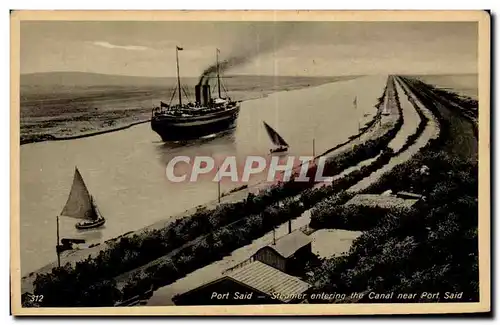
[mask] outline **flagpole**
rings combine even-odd
[[[360,125],[359,116],[358,119],[358,136],[359,134],[358,139],[358,143],[361,144],[361,134]]]
[[[219,66],[218,53],[219,55],[219,50],[217,47],[216,52],[216,56],[217,72],[217,76],[218,92],[219,98],[222,98],[221,95],[220,75]]]
[[[218,179],[217,182],[218,188],[217,186],[218,190],[218,203],[220,203],[221,196],[220,183],[220,177],[219,173],[220,167],[218,167],[217,170],[217,175]]]
[[[361,133],[360,127],[359,112],[356,112],[356,116],[358,125],[358,143],[362,142],[361,141],[360,133]],[[357,111],[357,97],[356,95],[353,102],[355,110]]]
[[[59,216],[58,214],[56,218],[57,220],[57,240],[56,251],[57,253],[58,267],[62,266],[60,264],[60,259],[59,242]]]
[[[312,141],[312,148],[313,160],[315,156],[315,138],[313,138]]]
[[[179,106],[182,107],[181,88],[180,80],[179,65],[178,52],[179,48],[180,47],[176,46],[176,56],[177,74],[178,84],[178,88],[179,94],[178,92],[179,102]]]

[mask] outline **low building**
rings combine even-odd
[[[346,202],[344,206],[354,205],[363,206],[379,207],[388,209],[395,208],[410,208],[420,200],[418,199],[409,199],[400,197],[393,195],[365,194],[356,194],[353,198]]]
[[[259,261],[252,261],[252,262],[232,271],[217,279],[191,290],[173,297],[173,300],[176,305],[234,305],[267,304],[300,303],[306,299],[306,295],[311,285],[303,281],[296,277],[290,275]]]
[[[303,269],[304,264],[309,260],[312,254],[311,244],[312,239],[299,230],[295,230],[287,235],[280,238],[274,243],[261,248],[253,255],[252,259],[266,264],[286,273],[294,273],[298,270]]]
[[[401,192],[397,192],[396,196],[405,199],[414,199],[418,200],[423,199],[423,195],[404,191],[399,191]]]

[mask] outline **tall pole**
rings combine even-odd
[[[360,133],[360,125],[359,114],[360,113],[356,112],[356,114],[358,125],[358,136]],[[356,111],[357,111],[357,96],[355,96],[354,103],[354,107]],[[358,138],[358,143],[360,143],[360,135]]]
[[[179,49],[176,45],[176,58],[177,70],[178,88],[179,106],[182,106],[181,89],[180,78],[179,67],[178,50]]]
[[[60,259],[59,242],[59,215],[57,215],[57,243],[56,248],[58,263],[58,267],[60,267]]]
[[[220,167],[217,168],[217,173],[218,181],[217,179],[218,191],[218,203],[220,203],[221,196],[220,181],[220,177],[219,173]]]
[[[220,79],[219,62],[218,58],[219,50],[217,47],[216,51],[216,55],[217,73],[217,78],[218,90],[218,94],[219,98],[223,98],[221,96],[221,88]]]
[[[358,119],[358,142],[360,145],[361,141],[361,134],[360,125],[359,116]]]
[[[315,140],[313,137],[312,144],[312,149],[313,159],[315,156]]]

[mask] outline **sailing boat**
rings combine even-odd
[[[270,126],[265,122],[263,122],[264,125],[268,135],[273,144],[277,146],[278,147],[274,149],[270,149],[271,154],[272,153],[281,152],[285,152],[287,151],[289,146],[283,138]]]
[[[104,225],[105,220],[100,213],[93,197],[89,192],[77,167],[75,167],[75,170],[73,182],[69,196],[60,216],[74,218],[83,220],[75,224],[76,229],[86,229],[95,228]]]

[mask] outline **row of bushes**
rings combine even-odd
[[[375,139],[369,139],[361,145],[354,145],[352,149],[327,161],[324,170],[324,175],[331,176],[335,175],[350,166],[354,166],[360,162],[377,156],[384,150],[386,149],[389,143],[396,135],[400,130],[404,122],[402,111],[397,93],[395,90],[395,82],[394,78],[391,78],[385,93],[391,93],[390,105],[396,106],[398,113],[398,119],[391,129],[390,129],[383,135]]]
[[[376,220],[376,217],[370,220],[370,217],[366,218],[359,217],[353,218],[348,218],[348,217],[352,211],[354,214],[356,208],[350,209],[344,209],[343,204],[354,195],[350,194],[331,198],[327,198],[316,205],[311,210],[311,216],[310,227],[315,229],[328,228],[333,228],[353,230],[364,230],[373,226],[373,221]],[[387,164],[394,155],[393,149],[387,149],[371,164],[363,167],[359,170],[351,173],[344,178],[351,178],[359,180],[363,179],[358,175],[363,175],[363,178],[368,176],[375,171]]]
[[[365,193],[380,193],[391,188],[392,192],[396,192],[408,189],[417,193],[426,194],[429,189],[429,184],[436,175],[430,177],[421,173],[420,170],[424,165],[428,167],[431,172],[442,171],[445,165],[440,164],[439,160],[430,160],[428,165],[423,162],[423,153],[430,154],[444,147],[450,138],[450,123],[443,116],[432,100],[424,93],[420,92],[418,87],[415,84],[416,80],[404,77],[399,77],[410,89],[420,102],[428,109],[429,109],[438,122],[439,133],[437,138],[432,139],[413,156],[411,160],[396,166],[390,172],[385,174],[362,192]],[[408,183],[413,185],[408,187]]]
[[[149,267],[143,272],[134,275],[123,288],[122,300],[142,294],[151,288],[155,289],[169,284],[193,271],[220,259],[229,254],[236,249],[249,244],[255,239],[260,237],[275,227],[286,221],[300,216],[303,210],[298,201],[290,198],[283,201],[280,205],[276,204],[267,207],[262,213],[250,215],[236,222],[209,233],[201,238],[191,245]]]
[[[314,274],[310,280],[314,285],[314,292],[328,292],[347,293],[358,292],[395,293],[392,299],[374,300],[366,296],[356,302],[366,303],[411,302],[398,300],[396,293],[403,293],[418,293],[413,302],[426,302],[420,296],[421,292],[441,292],[440,297],[434,301],[446,301],[443,296],[445,292],[464,292],[459,301],[478,301],[478,251],[477,224],[478,220],[477,199],[477,175],[469,172],[475,168],[474,164],[467,160],[458,161],[447,153],[436,154],[436,152],[422,154],[422,162],[431,165],[438,162],[446,167],[447,173],[440,173],[443,177],[427,184],[429,191],[427,199],[409,210],[381,210],[377,208],[331,208],[330,219],[339,221],[332,226],[338,228],[345,219],[360,218],[359,225],[368,220],[370,224],[378,221],[375,226],[362,234],[354,243],[347,255],[324,260],[321,266],[312,270]],[[405,181],[408,187],[418,185],[409,181],[409,176]],[[367,230],[371,225],[364,227],[356,230]],[[326,303],[319,300],[312,303]]]
[[[354,243],[347,255],[324,260],[321,266],[312,270],[314,274],[310,280],[314,287],[313,292],[335,292],[340,293],[365,292],[365,297],[352,301],[361,303],[430,302],[420,297],[421,292],[440,292],[440,296],[432,301],[453,301],[444,299],[444,292],[463,292],[462,296],[455,301],[479,301],[478,246],[477,228],[478,216],[477,204],[478,195],[477,163],[443,150],[450,134],[447,123],[443,123],[438,138],[429,142],[412,160],[398,166],[379,180],[370,190],[380,191],[389,188],[400,190],[417,189],[426,195],[427,199],[409,210],[399,210],[379,211],[375,208],[361,208],[366,211],[350,209],[346,211],[336,207],[330,207],[332,219],[351,218],[376,214],[379,222],[376,226],[362,234]],[[414,300],[399,300],[396,294],[390,299],[369,299],[367,293],[371,291],[378,293],[417,293]],[[444,120],[437,109],[429,102],[428,108],[435,112],[439,121]],[[423,175],[417,171],[423,165],[430,167],[428,174]],[[324,300],[311,300],[310,303],[325,303]],[[323,218],[329,217],[327,212]]]
[[[423,82],[418,80],[411,80],[412,83],[417,87],[424,90],[424,91],[433,95],[432,100],[440,103],[449,108],[451,107],[454,111],[464,117],[472,124],[474,132],[475,137],[478,138],[478,124],[477,126],[478,118],[478,101],[468,98],[464,98],[452,92],[447,91],[434,87]],[[461,109],[457,110],[458,105]],[[449,104],[451,101],[452,105]]]
[[[415,79],[411,79],[406,77],[400,77],[403,82],[408,86],[410,90],[425,107],[431,111],[431,112],[438,121],[440,132],[439,136],[437,141],[433,141],[435,147],[443,147],[447,144],[445,143],[450,140],[450,121],[445,118],[439,109],[436,105],[435,98],[429,94],[428,90],[428,86],[424,83]]]
[[[478,101],[469,97],[461,96],[453,92],[433,86],[427,85],[433,89],[433,90],[438,96],[446,98],[449,101],[453,103],[458,105],[466,110],[468,114],[477,118],[478,114]]]
[[[403,90],[408,99],[408,101],[412,104],[416,111],[420,119],[420,121],[415,132],[408,137],[405,143],[401,148],[396,154],[402,153],[415,143],[417,139],[421,136],[425,129],[429,121],[427,117],[423,112],[409,93],[406,87],[402,87]]]
[[[311,211],[311,219],[310,226],[315,229],[326,228],[332,228],[352,230],[365,230],[373,228],[385,215],[388,210],[383,208],[360,206],[342,206],[348,200],[339,200],[336,197],[332,198],[327,198],[324,203],[317,204]],[[384,152],[384,156],[369,166],[370,169],[377,170],[383,166],[394,156],[402,152],[414,143],[422,133],[428,123],[428,119],[419,107],[415,105],[413,98],[409,96],[407,89],[403,87],[406,96],[408,96],[409,100],[415,107],[421,119],[418,127],[415,133],[409,136],[401,149],[395,154],[389,151]],[[404,170],[405,174],[408,164],[396,166],[397,172],[384,174],[381,179],[362,192],[365,193],[371,193],[375,188],[379,187],[382,183],[386,185],[393,184],[400,184],[402,189],[407,183],[401,181],[399,170]],[[414,160],[412,160],[412,165],[416,171],[420,165]],[[421,175],[413,175],[418,178]],[[389,183],[388,178],[392,178]]]

